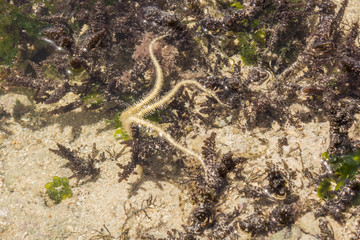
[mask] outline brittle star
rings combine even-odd
[[[131,126],[136,124],[156,132],[162,137],[166,139],[172,146],[181,151],[187,155],[199,160],[204,170],[206,170],[205,162],[199,154],[177,142],[172,136],[157,125],[143,118],[163,106],[171,102],[173,98],[176,94],[183,86],[192,85],[196,87],[200,90],[214,98],[221,104],[224,105],[216,95],[212,91],[205,88],[195,80],[184,80],[178,83],[166,94],[159,99],[156,99],[158,96],[164,81],[162,69],[153,52],[153,47],[155,42],[169,35],[164,35],[155,39],[150,43],[149,48],[150,57],[155,67],[156,75],[155,85],[148,95],[144,98],[128,108],[121,114],[120,119],[122,126],[122,128],[129,136],[131,140],[133,137]]]

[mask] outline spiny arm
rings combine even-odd
[[[160,65],[153,52],[153,47],[155,43],[159,40],[168,36],[168,34],[159,37],[155,39],[150,43],[149,48],[150,57],[155,67],[156,74],[156,78],[154,87],[153,88],[145,97],[145,98],[136,103],[133,108],[136,109],[140,109],[145,105],[146,105],[157,96],[161,89],[163,84],[163,73]]]
[[[144,119],[142,119],[135,117],[131,117],[131,122],[142,126],[157,132],[160,136],[164,138],[173,146],[187,155],[193,157],[198,160],[199,160],[205,172],[206,166],[203,160],[200,155],[191,150],[190,149],[183,146],[175,140],[172,136],[156,125]]]
[[[208,95],[216,99],[221,105],[226,106],[216,95],[214,92],[204,87],[198,82],[194,80],[185,80],[183,81],[178,83],[173,89],[160,99],[152,104],[147,106],[141,110],[137,113],[137,116],[143,116],[147,114],[152,112],[158,108],[170,103],[175,94],[178,92],[181,87],[188,85],[192,85],[196,87]]]

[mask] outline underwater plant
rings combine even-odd
[[[54,175],[52,183],[51,181],[45,184],[46,192],[52,200],[54,200],[56,204],[58,204],[63,200],[72,196],[72,191],[69,184],[69,180],[65,177],[59,178],[61,177],[55,176]]]
[[[80,180],[89,181],[94,181],[99,177],[100,173],[100,168],[96,166],[98,162],[103,162],[106,160],[104,152],[99,152],[96,147],[95,142],[92,147],[92,152],[86,157],[81,156],[78,151],[70,149],[59,143],[57,143],[58,149],[49,149],[50,151],[69,161],[64,166],[67,167],[74,173],[68,178],[77,178],[78,183]]]
[[[317,191],[319,198],[324,199],[328,199],[334,197],[331,193],[332,190],[338,191],[348,183],[353,180],[358,173],[360,166],[360,149],[355,152],[351,152],[341,156],[339,156],[325,152],[322,155],[323,160],[328,161],[329,164],[334,172],[332,176],[323,180],[320,184]],[[334,184],[334,186],[331,185]]]
[[[25,10],[25,6],[19,7],[15,6],[11,4],[6,1],[0,1],[0,6],[0,65],[5,64],[3,65],[12,66],[18,56],[20,52],[18,45],[25,41],[23,40],[28,37],[27,42],[29,42],[29,38],[38,39],[40,36],[41,30],[46,24],[36,19],[36,17],[30,14],[24,14]]]
[[[350,152],[340,156],[326,152],[321,155],[323,159],[328,162],[333,173],[331,174],[326,174],[325,177],[319,185],[317,192],[319,198],[325,201],[321,208],[317,210],[316,217],[323,216],[328,214],[338,221],[343,221],[344,217],[343,213],[353,206],[360,206],[360,183],[357,178],[360,165],[360,149],[354,152]]]

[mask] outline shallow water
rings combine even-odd
[[[93,85],[94,91],[80,98],[78,92],[70,92],[54,104],[36,103],[33,98],[34,92],[20,87],[4,87],[0,93],[0,235],[1,239],[161,239],[182,239],[185,226],[189,225],[189,217],[196,206],[191,180],[195,178],[194,169],[201,164],[195,160],[191,160],[180,151],[171,151],[151,157],[148,162],[150,168],[138,165],[128,179],[118,182],[120,169],[116,163],[125,165],[131,161],[131,149],[120,140],[114,138],[115,127],[114,116],[119,105],[113,109],[110,100],[97,94],[96,90],[101,88],[101,83]],[[334,239],[350,239],[358,229],[358,207],[350,208],[346,214],[345,224],[341,224],[330,217],[314,218],[315,209],[323,203],[318,197],[315,179],[323,170],[321,154],[327,150],[330,141],[328,120],[316,118],[296,123],[260,120],[270,124],[249,128],[245,121],[246,116],[236,111],[225,111],[210,124],[206,124],[194,115],[199,113],[201,106],[206,100],[206,94],[190,88],[184,90],[193,100],[186,104],[184,109],[192,114],[188,126],[180,131],[181,135],[176,136],[179,142],[200,155],[204,142],[212,133],[216,133],[216,150],[218,157],[230,151],[237,157],[246,157],[246,161],[228,174],[226,186],[222,189],[212,217],[219,219],[237,211],[240,215],[228,221],[223,227],[229,227],[227,239],[250,239],[252,234],[240,229],[240,222],[254,215],[269,219],[275,209],[288,204],[296,217],[294,223],[285,223],[272,233],[262,234],[254,239],[320,239],[323,233],[319,226],[320,221],[328,221],[328,228],[334,232]],[[115,53],[124,55],[123,60],[115,61],[113,66],[94,61],[90,68],[107,73],[111,67],[125,69],[121,72],[114,71],[118,79],[129,82],[125,86],[132,87],[131,76],[135,70],[143,71],[143,90],[113,101],[123,101],[122,110],[148,91],[150,91],[155,72],[148,57],[148,44],[157,36],[150,30],[135,46],[123,46],[120,50],[113,48]],[[178,60],[189,56],[177,48],[177,42],[173,39],[159,43],[155,49],[155,53],[162,56],[161,64],[165,77],[164,89],[170,90],[178,79],[202,78],[205,74],[203,68],[196,73],[195,60]],[[78,152],[79,157],[91,159],[94,142],[98,151],[104,152],[106,160],[97,162],[95,167],[101,170],[95,181],[87,181],[88,175],[84,179],[70,178],[74,173],[66,165],[68,161],[48,149],[57,149],[57,143]],[[45,184],[52,181],[53,176],[69,178],[73,195],[56,205],[46,193]],[[65,55],[65,50],[53,48],[59,47],[57,43],[40,41],[31,44],[40,51],[35,55],[31,50],[21,56],[37,63],[54,53]],[[74,37],[76,53],[82,55],[82,45],[90,48],[97,37],[86,33],[86,23],[81,26],[74,26],[70,34]],[[59,75],[67,75],[68,83],[82,85],[87,78],[86,69],[63,74],[44,67],[45,76],[57,83],[62,84]],[[268,192],[270,169],[280,172],[288,192],[283,196]],[[48,114],[54,110],[80,99],[86,103],[80,108],[62,114]],[[287,106],[290,113],[312,114],[300,98]],[[360,114],[356,114],[348,135],[354,140],[360,140]],[[346,19],[354,19],[360,6],[354,0],[349,2]],[[250,86],[254,92],[270,91],[273,83],[271,78],[262,84]],[[208,227],[198,239],[209,239],[218,229]],[[169,117],[159,124],[164,130],[171,129],[173,121]],[[129,70],[134,63],[140,61],[151,66],[147,68],[140,64],[137,69]],[[142,127],[141,134],[148,137],[156,134]],[[221,70],[225,76],[230,74],[231,66],[226,66]],[[243,66],[243,80],[251,70]],[[27,73],[40,79],[36,72],[30,68]],[[111,53],[101,53],[112,59],[119,55]],[[107,106],[95,109],[103,101],[109,101]],[[240,61],[240,55],[230,56],[236,62]],[[125,38],[128,36],[107,36],[111,38]],[[138,34],[136,29],[128,37]],[[91,55],[91,59],[105,57]],[[182,95],[174,98],[182,102]],[[182,69],[177,65],[178,61],[182,63]],[[249,102],[254,99],[242,99]],[[179,109],[167,110],[173,112]]]

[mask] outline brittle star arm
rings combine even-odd
[[[137,116],[142,117],[147,114],[148,114],[165,105],[171,102],[171,100],[181,87],[188,85],[193,85],[197,87],[197,88],[205,93],[210,96],[214,98],[222,105],[227,106],[226,104],[222,103],[222,102],[215,94],[215,93],[210,90],[205,88],[199,83],[194,80],[185,80],[181,82],[177,83],[173,89],[160,99],[153,103],[153,104],[146,106],[136,113]]]
[[[163,84],[163,73],[160,65],[153,52],[153,47],[155,43],[156,42],[161,39],[169,35],[163,35],[151,41],[150,45],[149,46],[149,51],[150,57],[155,67],[156,73],[156,77],[155,84],[152,90],[141,100],[132,107],[134,109],[140,109],[145,105],[146,105],[153,100],[157,96],[161,89]]]
[[[206,169],[206,166],[201,156],[188,148],[185,147],[176,141],[172,136],[156,125],[144,119],[143,119],[133,116],[128,121],[142,126],[157,132],[160,136],[164,138],[173,146],[186,154],[191,156],[195,158],[200,161],[204,170]]]
[[[161,89],[163,84],[163,75],[161,67],[155,56],[153,52],[153,47],[156,41],[157,41],[169,35],[164,35],[155,39],[150,43],[149,48],[150,57],[155,67],[156,73],[156,78],[154,87],[151,91],[147,96],[130,107],[121,114],[120,119],[123,128],[125,132],[129,134],[130,138],[132,138],[131,126],[131,122],[127,120],[132,116],[139,112],[142,108],[150,103],[157,96]]]

